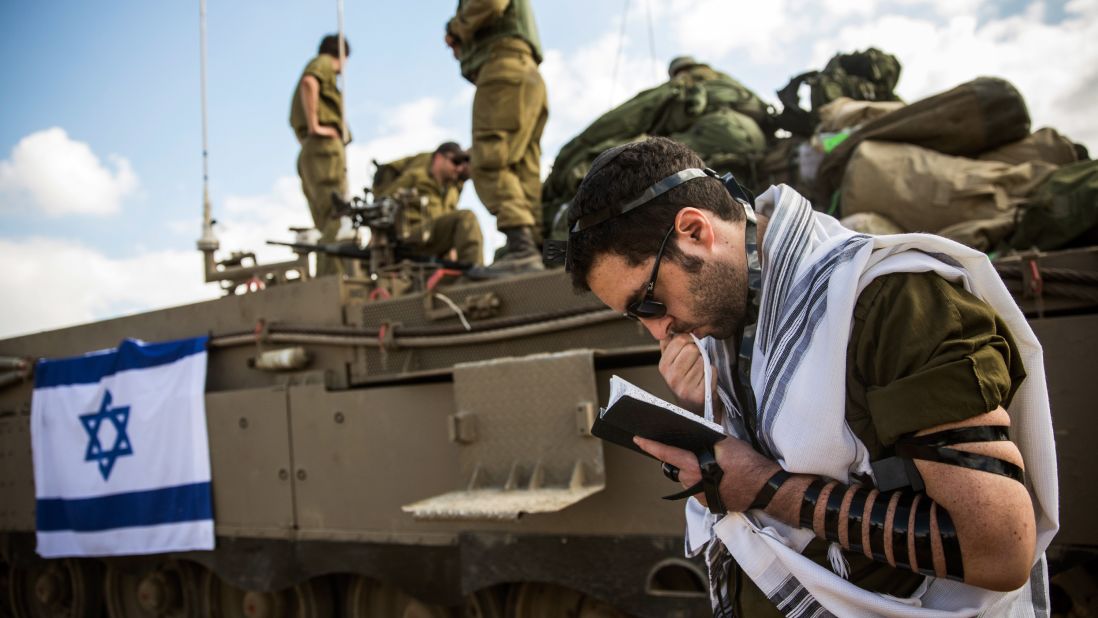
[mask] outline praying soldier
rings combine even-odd
[[[729,436],[698,454],[637,436],[635,445],[664,463],[662,472],[685,489],[671,498],[692,496],[686,509],[688,553],[706,557],[714,616],[834,615],[838,616],[1043,615],[1049,594],[1044,552],[1058,527],[1056,460],[1040,344],[984,254],[929,234],[873,236],[848,231],[786,186],[772,187],[749,205],[750,195],[709,169],[685,146],[662,137],[608,149],[593,162],[568,211],[570,235],[563,256],[577,288],[590,290],[609,307],[640,322],[661,345],[660,373],[684,407],[720,424]]]

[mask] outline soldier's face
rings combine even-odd
[[[743,320],[747,286],[746,257],[744,253],[744,222],[725,222],[695,208],[683,208],[676,219],[676,227],[667,241],[674,242],[681,256],[670,260],[665,254],[650,294],[650,299],[663,304],[664,311],[636,316],[655,339],[664,340],[678,333],[690,333],[700,337],[726,338],[738,331]],[[586,280],[592,292],[611,309],[624,313],[648,296],[648,284],[651,280],[655,255],[639,264],[633,264],[620,254],[605,252],[595,257]]]
[[[468,178],[468,158],[452,155],[448,155],[443,165],[443,176],[444,182],[451,183],[463,181]]]
[[[740,264],[709,256],[685,267],[676,260],[666,259],[662,262],[652,297],[666,306],[666,314],[653,318],[640,318],[640,322],[656,340],[664,340],[678,333],[691,333],[699,337],[710,336],[723,340],[736,332],[743,318],[743,301],[746,291],[746,274]],[[593,293],[611,309],[625,313],[629,305],[644,294],[651,274],[654,257],[639,265],[633,265],[620,255],[604,254],[595,260],[587,281]]]

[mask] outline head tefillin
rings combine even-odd
[[[754,203],[754,196],[743,187],[730,172],[722,176],[710,168],[687,168],[664,178],[649,186],[636,198],[622,205],[616,205],[577,217],[569,229],[569,240],[586,230],[645,205],[654,203],[671,190],[694,179],[710,177],[720,181],[734,200],[750,209]],[[601,171],[634,143],[627,143],[606,150],[596,158],[577,190],[576,197],[580,196],[588,187],[587,182]],[[544,247],[544,261],[549,265],[564,265],[566,270],[570,272],[572,268],[572,262],[569,250],[569,241],[547,240]]]

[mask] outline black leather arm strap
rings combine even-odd
[[[829,493],[825,508],[825,521],[824,526],[826,539],[833,542],[839,542],[839,536],[838,532],[839,528],[838,522],[842,504],[846,493],[846,486],[838,485]]]
[[[948,445],[981,442],[1010,441],[1009,428],[1005,426],[975,426],[951,429],[920,436],[903,437],[900,441],[904,443],[938,447]]]
[[[924,495],[920,495],[918,501],[915,512],[914,527],[911,531],[915,540],[916,560],[918,567],[918,572],[924,575],[934,576],[935,572],[933,567],[932,546],[930,539],[931,527],[930,515],[934,502]]]
[[[809,486],[806,490],[803,498],[799,515],[800,526],[804,528],[812,529],[813,527],[815,508],[821,492],[827,483],[824,478],[816,478]]]
[[[936,504],[934,506],[946,564],[947,578],[963,581],[963,565],[960,546],[952,520],[948,512]]]
[[[774,473],[760,489],[748,509],[765,509],[769,504],[777,492],[784,483],[792,475],[784,469],[780,469]]]
[[[908,488],[916,492],[924,490],[923,480],[913,463],[914,459],[930,461],[1002,475],[1020,482],[1025,482],[1022,468],[1010,462],[990,456],[966,452],[950,447],[958,444],[1009,441],[1009,428],[1005,426],[977,426],[951,429],[920,436],[905,436],[899,439],[892,448],[894,455],[871,463],[876,484],[881,491]]]
[[[662,497],[666,500],[680,500],[704,492],[710,512],[722,515],[728,513],[719,492],[720,483],[723,477],[723,471],[715,459],[714,453],[707,449],[695,455],[698,459],[701,476],[701,480],[689,487],[677,493]]]
[[[976,454],[945,447],[938,447],[902,442],[898,442],[895,446],[895,452],[900,457],[930,461],[1002,475],[1019,482],[1024,482],[1024,474],[1020,467],[1010,462],[990,456]]]
[[[874,560],[885,562],[887,561],[884,548],[884,534],[886,517],[890,500],[889,494],[883,494],[877,493],[871,507],[869,520],[867,524],[870,528],[870,552]]]
[[[886,542],[890,544],[892,557],[896,567],[911,570],[930,576],[936,576],[933,559],[932,512],[937,521],[937,532],[945,558],[946,577],[963,581],[963,564],[955,528],[947,511],[924,494],[907,491],[876,492],[866,487],[834,483],[825,501],[823,537],[832,542],[841,542],[839,531],[845,527],[847,538],[843,548],[866,555],[862,531],[868,526],[870,547],[869,552],[876,561],[887,562]],[[820,497],[827,484],[826,479],[816,478],[803,495],[799,516],[801,527],[812,528]],[[842,517],[842,504],[850,497],[846,518]],[[889,506],[895,504],[892,517],[888,518]]]

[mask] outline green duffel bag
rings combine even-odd
[[[1084,246],[1098,243],[1098,161],[1080,161],[1060,168],[1032,193],[1022,208],[1021,216],[1008,245],[1019,250],[1027,250],[1035,247],[1041,250],[1052,250],[1075,246]]]
[[[1066,165],[1076,162],[1078,158],[1074,144],[1055,130],[1045,127],[1016,142],[1010,143],[980,154],[979,159],[1005,162],[1013,165],[1030,161],[1043,161],[1057,165]]]
[[[867,141],[861,143],[846,169],[841,196],[843,216],[864,212],[873,212],[886,216],[906,231],[937,233],[946,228],[965,222],[1013,217],[1020,204],[1049,178],[1056,168],[1053,164],[1036,161],[1014,166],[999,162],[976,160],[948,155],[910,144]]]
[[[923,99],[867,122],[824,158],[817,177],[818,187],[822,195],[829,195],[841,185],[847,162],[862,141],[903,142],[952,156],[973,157],[998,146],[1019,140],[1030,134],[1030,118],[1023,97],[1009,82],[997,78],[981,77],[940,94]]]
[[[700,116],[688,130],[669,135],[668,138],[681,142],[696,152],[709,167],[721,172],[732,172],[736,177],[749,186],[754,187],[756,182],[754,165],[761,160],[766,148],[766,140],[762,131],[753,119],[731,109],[723,109]]]

